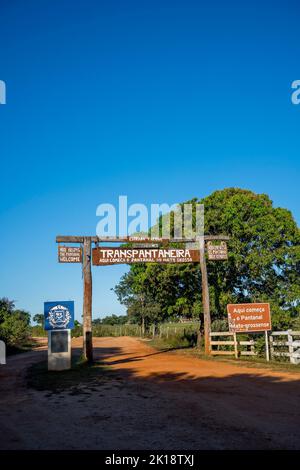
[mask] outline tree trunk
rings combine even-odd
[[[143,315],[142,317],[142,337],[146,336],[145,335],[145,319]]]

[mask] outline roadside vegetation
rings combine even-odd
[[[30,314],[26,311],[15,308],[14,302],[6,298],[0,298],[0,340],[4,341],[6,345],[8,354],[20,352],[31,348],[33,344],[32,340],[30,338]]]
[[[300,329],[300,238],[299,229],[290,211],[275,207],[268,196],[237,188],[228,188],[223,190],[214,192],[206,198],[187,201],[196,208],[196,203],[203,203],[205,208],[205,233],[210,235],[221,234],[229,235],[227,261],[207,261],[208,271],[212,325],[215,331],[228,331],[226,305],[233,303],[270,302],[271,308],[273,330]],[[196,321],[203,327],[203,313],[201,293],[201,276],[199,264],[172,264],[168,265],[140,263],[131,265],[129,271],[121,279],[114,289],[119,301],[127,307],[128,322],[140,324],[144,336],[155,325],[169,322]],[[174,216],[171,212],[170,219],[172,229]],[[194,338],[189,338],[192,346]]]

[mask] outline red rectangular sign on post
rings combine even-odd
[[[227,305],[228,320],[229,326],[229,330],[232,332],[253,332],[266,331],[271,330],[271,326],[270,303],[249,303],[247,304],[231,304]]]

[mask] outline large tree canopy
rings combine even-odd
[[[228,261],[209,261],[208,266],[212,319],[226,317],[226,304],[232,302],[254,302],[267,301],[271,303],[273,323],[274,327],[283,328],[290,326],[300,313],[300,241],[299,230],[290,211],[280,208],[275,208],[268,196],[237,188],[229,188],[212,193],[206,198],[189,201],[195,204],[200,202],[204,204],[205,218],[205,233],[210,235],[221,234],[229,234],[228,250],[229,256]],[[128,307],[128,313],[132,312],[136,319],[142,310],[153,321],[162,320],[171,317],[201,315],[202,310],[201,297],[201,275],[198,265],[165,265],[145,264],[131,266],[130,271],[123,276],[115,290],[120,301]]]
[[[15,309],[14,302],[6,298],[0,298],[0,339],[5,341],[8,346],[19,346],[27,340],[29,333],[30,314],[27,311]]]

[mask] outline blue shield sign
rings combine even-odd
[[[44,304],[45,330],[55,330],[70,329],[74,328],[74,301],[55,301],[51,302],[45,302]]]

